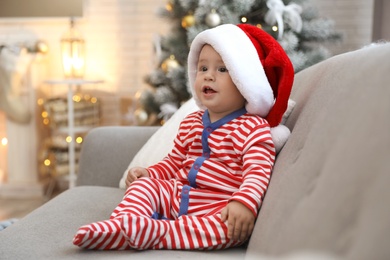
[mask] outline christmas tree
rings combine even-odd
[[[334,42],[341,39],[341,34],[335,31],[333,21],[319,16],[317,10],[305,0],[212,0],[208,1],[202,0],[168,0],[166,5],[158,14],[170,20],[172,27],[169,35],[161,36],[154,42],[155,54],[158,61],[155,70],[146,76],[146,81],[152,89],[143,91],[140,99],[143,109],[149,116],[154,115],[157,120],[152,122],[164,122],[187,100],[191,97],[187,84],[187,70],[186,66],[190,43],[198,33],[209,28],[228,23],[234,24],[247,23],[258,26],[273,36],[283,47],[293,63],[295,73],[329,57],[331,53],[322,45],[326,42]]]

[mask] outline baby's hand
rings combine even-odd
[[[125,183],[126,183],[126,188],[128,188],[132,182],[133,182],[139,178],[144,177],[150,177],[148,172],[147,169],[140,167],[134,167],[129,170],[127,176]]]
[[[252,232],[254,227],[255,217],[250,209],[241,203],[237,201],[232,201],[221,211],[221,221],[223,222],[228,221],[228,238],[237,241],[244,241],[249,238]]]

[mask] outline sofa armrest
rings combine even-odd
[[[120,180],[132,159],[144,144],[154,133],[159,127],[123,126],[106,126],[92,129],[86,136],[81,149],[77,182],[77,186],[87,185],[100,186],[118,187]]]

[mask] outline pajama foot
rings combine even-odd
[[[130,248],[127,242],[125,237],[122,232],[120,226],[120,219],[112,219],[105,221],[97,222],[87,225],[80,227],[73,239],[73,244],[82,248],[91,249],[107,250],[112,249],[122,250]]]

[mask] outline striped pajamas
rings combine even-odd
[[[75,235],[74,244],[84,248],[99,249],[219,249],[241,245],[245,241],[234,241],[227,238],[227,223],[221,222],[221,212],[230,201],[240,201],[256,216],[269,181],[275,154],[268,123],[260,117],[247,114],[245,110],[239,110],[216,122],[211,123],[207,112],[199,111],[191,114],[184,119],[180,126],[172,152],[160,162],[148,168],[150,178],[142,178],[132,183],[126,192],[122,201],[114,210],[109,220],[94,223],[81,227]]]

